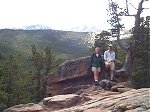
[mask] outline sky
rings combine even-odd
[[[85,26],[92,27],[94,26],[101,29],[106,29],[110,26],[107,22],[108,17],[107,14],[106,10],[108,7],[108,0],[0,0],[0,28],[4,28],[19,27],[40,24],[47,26],[54,29],[58,29],[62,30],[69,29],[76,27],[80,27]],[[132,25],[133,27],[133,22],[134,18],[132,17],[133,18],[128,18],[124,20],[126,22],[126,26],[130,28]],[[139,0],[128,0],[133,2],[132,3],[136,8],[138,5]],[[130,4],[131,12],[135,13],[136,11]],[[150,1],[145,4],[146,8],[150,6]],[[146,15],[149,11],[150,13],[150,9],[149,8],[146,12]],[[123,0],[117,1],[121,3],[121,5]]]

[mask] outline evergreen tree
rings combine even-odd
[[[46,97],[47,89],[47,77],[53,66],[53,58],[52,51],[50,43],[45,49],[43,53],[42,51],[41,53],[37,51],[37,49],[33,44],[32,47],[32,55],[31,60],[35,69],[35,77],[36,93],[35,91],[36,95],[36,101],[38,102],[45,97]]]
[[[53,62],[54,58],[52,54],[52,47],[50,43],[45,49],[44,51],[45,55],[44,60],[45,58],[44,62],[45,60],[44,66],[44,70],[43,83],[43,98],[46,97],[47,91],[47,77],[53,66]]]
[[[100,47],[102,52],[102,54],[107,50],[108,46],[110,43],[109,36],[111,36],[111,34],[110,33],[106,31],[102,31],[101,33],[97,34],[96,34],[95,38],[94,47]]]
[[[2,83],[3,79],[4,71],[2,68],[2,66],[0,66],[0,111],[2,111],[7,108],[7,95],[5,91],[3,90],[4,84]]]
[[[21,67],[20,59],[20,55],[16,53],[16,54],[10,56],[8,60],[2,65],[1,64],[0,71],[0,96],[2,100],[0,100],[1,107],[0,109],[8,108],[8,107],[22,103],[26,103],[30,101],[30,95],[28,91],[28,85],[29,80],[27,80],[26,74],[25,74],[23,69]]]

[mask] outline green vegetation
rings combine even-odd
[[[84,43],[82,38],[85,38],[84,39],[89,37],[88,33],[69,32],[50,30],[18,30],[2,29],[4,30],[0,30],[0,111],[4,111],[3,110],[14,105],[31,102],[38,102],[43,99],[46,95],[46,84],[47,86],[46,78],[51,71],[55,70],[60,63],[67,59],[75,58],[88,55],[89,53],[87,46],[87,44],[82,44]]]
[[[17,104],[32,102],[38,102],[44,98],[45,96],[46,98],[46,84],[47,86],[46,78],[50,72],[58,66],[63,60],[60,58],[55,58],[53,54],[51,45],[50,44],[42,51],[38,51],[35,45],[32,45],[32,50],[31,48],[32,54],[28,59],[26,63],[28,63],[29,67],[25,67],[28,65],[25,65],[20,54],[18,53],[17,52],[7,58],[3,58],[3,57],[0,58],[2,63],[0,65],[0,111]]]
[[[45,45],[48,45],[50,42],[52,46],[54,54],[59,54],[55,56],[59,57],[58,58],[62,57],[65,59],[75,58],[78,57],[85,56],[89,54],[89,51],[87,47],[88,43],[87,44],[86,38],[88,38],[91,36],[86,32],[72,32],[66,31],[48,30],[15,30],[7,29],[4,29],[0,30],[0,50],[3,55],[8,56],[12,54],[16,51],[20,53],[22,55],[23,59],[29,56],[31,56],[32,52],[31,51],[31,45],[36,45],[38,50],[40,50],[44,49]],[[84,43],[85,41],[85,45]]]
[[[142,35],[142,39],[135,48],[132,55],[133,59],[133,64],[134,64],[132,76],[132,81],[135,88],[137,88],[150,87],[150,59],[149,61],[150,57],[150,41],[149,37],[150,33],[150,20],[144,20],[144,18],[141,18],[140,30],[140,32],[141,30],[140,35]]]
[[[126,7],[120,7],[120,5],[116,2],[112,0],[110,2],[109,0],[108,16],[109,14],[110,18],[108,21],[112,27],[112,29],[111,30],[114,37],[117,37],[117,42],[120,48],[125,51],[126,55],[125,63],[124,65],[124,69],[128,74],[131,78],[132,84],[133,84],[135,88],[148,87],[150,87],[150,82],[149,84],[150,79],[150,75],[149,77],[150,71],[150,60],[149,62],[150,54],[150,38],[149,40],[150,34],[150,16],[145,17],[141,17],[141,13],[144,11],[143,4],[145,2],[144,0],[140,0],[139,4],[138,5],[137,11],[135,15],[135,25],[132,29],[132,32],[130,32],[134,35],[129,39],[131,41],[125,45],[123,45],[121,40],[120,37],[120,32],[121,30],[124,26],[125,25],[121,23],[121,17],[126,16],[131,16],[128,9],[128,1],[126,1]]]
[[[4,109],[4,108],[12,106],[16,104],[23,103],[30,101],[30,94],[32,94],[28,92],[29,82],[28,84],[29,79],[28,78],[28,74],[25,73],[25,69],[24,71],[22,65],[21,67],[20,55],[16,53],[17,54],[12,55],[6,60],[5,61],[1,66],[0,64],[0,91],[2,100],[0,100],[0,110]]]

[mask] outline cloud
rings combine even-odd
[[[107,18],[106,8],[108,8],[108,5],[107,0],[0,0],[0,12],[1,16],[0,21],[0,28],[9,27],[19,27],[27,25],[40,24],[48,25],[49,26],[53,28],[59,29],[72,28],[70,27],[82,26],[86,25],[87,26],[94,26],[101,27],[105,28],[108,27],[107,20],[108,16]]]

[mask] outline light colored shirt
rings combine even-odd
[[[114,61],[115,59],[115,52],[113,51],[109,52],[111,51],[108,50],[104,52],[104,60],[107,61]]]
[[[99,55],[100,54],[96,54],[97,58]]]

